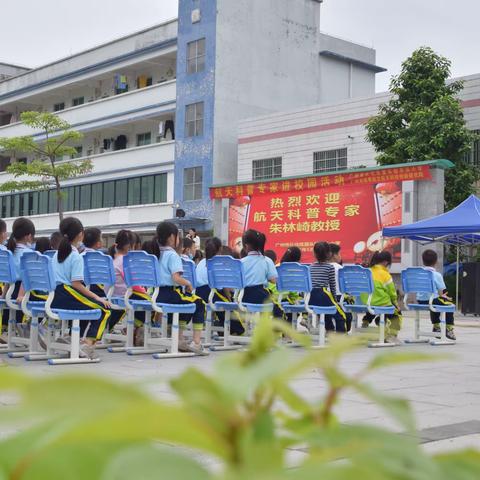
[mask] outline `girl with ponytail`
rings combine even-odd
[[[201,337],[205,320],[206,304],[200,297],[192,294],[192,286],[189,281],[183,278],[183,268],[182,261],[176,250],[179,244],[178,229],[176,225],[170,222],[162,222],[157,226],[156,235],[160,250],[160,256],[159,260],[160,270],[160,281],[161,283],[157,300],[160,303],[171,304],[196,304],[196,309],[194,314],[184,314],[180,315],[179,349],[183,351],[191,351],[197,354],[203,355],[207,353],[201,343]],[[193,319],[193,341],[189,344],[184,340],[183,333],[187,323]],[[182,287],[185,287],[187,294],[182,293]]]
[[[111,314],[111,306],[107,299],[99,296],[85,287],[84,282],[84,261],[77,248],[83,240],[84,230],[82,223],[76,218],[70,217],[63,219],[60,223],[59,229],[62,236],[57,252],[53,258],[52,265],[57,285],[52,307],[61,309],[78,310],[100,309],[102,314],[100,319],[88,322],[80,322],[80,336],[85,339],[81,349],[88,358],[96,358],[95,351],[95,344],[102,336]]]
[[[35,227],[31,219],[20,217],[14,221],[12,228],[12,232],[7,244],[7,249],[13,253],[13,257],[15,268],[16,277],[15,288],[11,297],[19,302],[23,299],[25,292],[22,286],[20,268],[20,260],[24,253],[33,251],[33,245],[35,233]],[[28,325],[24,322],[27,320],[21,310],[15,311],[17,327],[16,329],[19,336],[27,336]],[[32,298],[32,300],[40,300],[40,298]]]
[[[115,283],[113,296],[123,298],[127,290],[127,286],[125,282],[123,263],[124,257],[132,250],[136,249],[137,240],[138,235],[129,230],[120,230],[116,236],[114,245],[108,250],[113,259],[115,274]],[[145,322],[145,312],[139,311],[135,311],[134,346],[142,346],[144,337],[144,332],[143,325]],[[147,293],[144,287],[139,286],[135,286],[129,299],[136,300],[144,300],[151,301],[151,297]],[[114,324],[111,322],[109,327],[113,328]]]

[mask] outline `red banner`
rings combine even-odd
[[[306,190],[321,188],[340,187],[351,185],[366,185],[375,184],[383,182],[393,182],[413,180],[427,180],[431,179],[430,167],[426,165],[421,166],[386,168],[382,168],[377,170],[367,169],[360,171],[349,173],[314,176],[306,178],[288,179],[279,181],[233,185],[221,187],[214,187],[210,188],[210,195],[212,199],[232,198],[236,198],[244,196],[254,196],[268,194],[299,192]]]
[[[243,196],[231,201],[229,221],[229,245],[235,249],[241,248],[241,236],[246,229],[251,228],[264,232],[267,237],[266,249],[273,249],[280,258],[289,246],[298,246],[302,251],[302,262],[309,262],[313,260],[313,247],[316,242],[323,241],[340,244],[344,263],[360,263],[367,262],[373,253],[383,248],[391,250],[395,261],[400,262],[400,241],[395,239],[384,242],[381,236],[382,227],[398,225],[402,224],[402,182],[388,182],[375,185],[354,185],[312,189],[293,192],[279,192],[249,197]]]

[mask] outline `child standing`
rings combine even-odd
[[[194,314],[180,314],[179,349],[192,352],[203,355],[207,354],[201,342],[202,331],[204,327],[206,307],[205,302],[198,296],[192,294],[192,286],[189,281],[183,278],[183,268],[181,257],[177,254],[176,249],[179,243],[178,230],[177,226],[170,222],[162,222],[157,227],[157,239],[160,249],[160,256],[159,260],[160,270],[160,282],[161,282],[157,299],[157,303],[174,304],[195,304],[196,308]],[[193,341],[189,344],[183,339],[183,332],[188,322],[193,319]],[[186,295],[182,292],[181,287],[185,287],[187,293]]]
[[[335,306],[337,310],[336,315],[325,315],[325,327],[327,332],[335,331],[339,333],[346,333],[346,316],[344,312],[337,302],[337,290],[335,278],[335,269],[329,261],[331,254],[330,245],[326,242],[317,242],[314,247],[314,254],[317,262],[311,265],[310,268],[312,283],[312,290],[309,303],[316,306]]]
[[[245,286],[243,300],[246,303],[262,304],[267,303],[273,303],[273,316],[279,319],[286,320],[285,313],[279,304],[275,302],[267,288],[269,283],[276,285],[278,276],[274,263],[270,258],[264,256],[264,249],[266,241],[266,236],[262,233],[252,229],[245,232],[242,238],[246,256],[241,259],[244,268],[245,282]]]
[[[384,251],[377,252],[373,255],[370,266],[372,273],[374,285],[374,290],[371,301],[371,306],[395,306],[395,312],[390,315],[386,315],[386,334],[385,343],[399,343],[398,336],[402,323],[402,317],[401,312],[398,306],[397,292],[391,275],[389,269],[392,263],[392,256],[390,252]],[[368,327],[372,320],[376,320],[377,325],[378,321],[373,314],[367,313],[363,319],[362,323],[362,327]],[[364,294],[361,297],[363,303],[367,303],[368,295]]]
[[[104,298],[100,297],[85,287],[84,282],[84,264],[83,260],[76,247],[82,242],[84,230],[82,223],[76,218],[71,217],[63,219],[60,223],[60,231],[63,236],[52,262],[53,269],[57,286],[52,304],[52,308],[79,310],[101,309],[101,319],[88,322],[80,322],[80,335],[85,338],[82,348],[83,353],[91,359],[96,358],[95,349],[95,344],[102,336],[111,314],[110,310],[111,304]]]
[[[435,287],[437,290],[433,302],[434,305],[453,305],[452,299],[447,296],[446,287],[443,277],[435,268],[438,261],[438,256],[436,252],[432,250],[427,250],[422,253],[422,258],[425,268],[435,273],[434,276]],[[454,315],[451,311],[446,314],[446,336],[451,340],[457,340],[454,331]],[[440,312],[430,312],[430,316],[433,327],[433,333],[441,333],[440,320]],[[418,303],[423,304],[428,304],[430,299],[429,295],[424,293],[420,293],[416,295]]]

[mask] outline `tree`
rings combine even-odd
[[[430,47],[420,47],[402,65],[401,73],[391,80],[390,91],[393,96],[389,102],[380,106],[378,115],[370,120],[367,125],[367,140],[371,142],[378,153],[377,162],[381,165],[386,165],[443,158],[449,159],[455,164],[455,168],[446,172],[445,202],[448,209],[453,208],[475,191],[476,183],[480,178],[480,171],[465,160],[478,136],[469,131],[466,126],[461,105],[457,97],[463,86],[462,81],[449,82],[451,62],[446,58],[435,53]]]
[[[61,189],[63,181],[88,173],[92,170],[91,160],[59,162],[58,158],[75,155],[77,151],[71,144],[78,141],[82,138],[82,134],[70,129],[70,125],[56,115],[48,112],[32,112],[23,112],[21,119],[25,125],[40,132],[43,138],[40,142],[35,140],[33,136],[27,136],[8,138],[0,138],[0,148],[11,154],[14,160],[12,164],[7,167],[6,171],[12,175],[15,179],[3,183],[0,187],[0,191],[7,192],[30,190],[45,190],[53,187],[56,191],[57,209],[61,221],[63,217],[63,195]],[[35,158],[29,163],[19,162],[17,159],[19,155],[31,155]]]

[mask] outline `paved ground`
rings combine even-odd
[[[399,395],[410,400],[416,414],[419,436],[429,451],[440,451],[468,446],[480,447],[480,319],[471,317],[457,319],[457,342],[456,346],[434,347],[426,345],[414,345],[397,347],[403,349],[413,349],[429,352],[447,352],[454,355],[453,359],[434,363],[397,366],[381,371],[370,377],[370,381],[384,392]],[[123,354],[109,354],[103,351],[100,355],[103,361],[97,365],[49,366],[44,363],[27,363],[22,360],[7,360],[10,364],[34,374],[49,375],[64,371],[81,372],[91,371],[123,381],[135,382],[156,379],[151,392],[163,398],[173,398],[166,383],[158,382],[159,378],[167,380],[191,365],[208,370],[217,357],[229,353],[216,353],[207,357],[167,360],[154,360],[150,356],[138,357],[129,357]],[[337,409],[337,414],[342,422],[356,422],[361,421],[388,427],[398,431],[399,427],[370,402],[353,393],[346,393]],[[323,397],[325,384],[318,372],[312,371],[304,374],[294,382],[295,388],[305,396],[312,399]],[[345,359],[344,368],[356,370],[365,365],[378,351],[362,348]],[[412,330],[412,322],[407,320],[400,338],[408,338]],[[302,451],[292,452],[293,457],[301,456]]]

